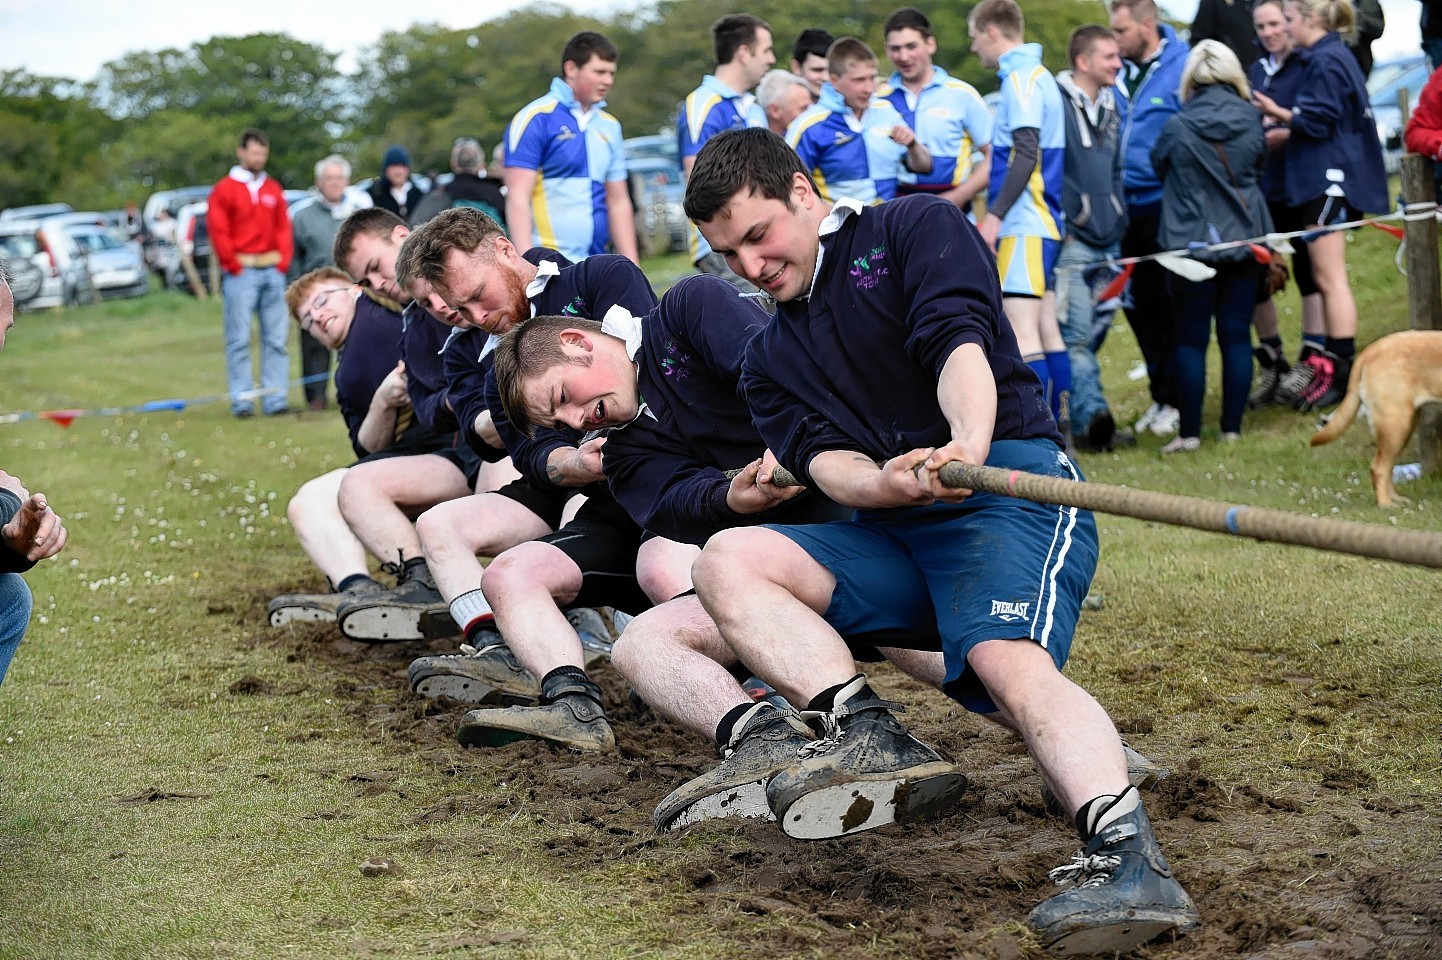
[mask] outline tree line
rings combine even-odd
[[[543,93],[560,70],[559,54],[566,37],[582,29],[600,30],[620,48],[619,77],[608,103],[629,137],[671,129],[679,102],[714,65],[708,27],[718,16],[744,9],[769,20],[775,35],[778,66],[787,66],[792,39],[811,25],[864,39],[876,50],[886,73],[881,24],[901,0],[771,0],[746,6],[730,0],[659,0],[603,20],[543,2],[464,30],[423,23],[385,34],[359,54],[357,70],[347,74],[337,67],[338,54],[279,32],[212,38],[181,49],[135,52],[106,64],[92,82],[40,76],[17,70],[0,72],[0,208],[63,199],[80,208],[111,208],[142,200],[154,190],[215,181],[230,165],[239,130],[252,125],[268,131],[272,145],[271,172],[290,188],[310,185],[315,161],[335,151],[353,160],[357,179],[376,174],[385,147],[396,142],[411,150],[417,171],[446,170],[451,142],[460,135],[475,136],[490,149],[516,110]],[[1066,39],[1073,26],[1107,20],[1102,0],[1027,0],[1028,39],[1044,43],[1049,68],[1064,69]],[[939,45],[937,63],[984,91],[997,88],[996,80],[970,53],[965,18],[973,3],[948,4],[922,1],[919,5],[933,21]]]

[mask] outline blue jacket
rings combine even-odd
[[[1303,65],[1298,93],[1293,104],[1292,133],[1285,150],[1285,195],[1287,204],[1297,206],[1313,201],[1335,188],[1343,194],[1350,206],[1364,212],[1385,212],[1389,207],[1386,171],[1362,73],[1353,54],[1336,33],[1329,33],[1310,47],[1293,53]]]
[[[400,359],[402,328],[400,316],[380,304],[366,292],[356,300],[355,314],[345,340],[338,350],[338,363],[334,374],[337,402],[348,429],[353,448],[360,458],[370,454],[359,444],[358,435],[376,391]],[[415,415],[413,409],[408,406],[398,411],[393,441],[383,449],[393,454],[402,453],[409,454],[430,452],[445,447],[445,438],[426,428]]]
[[[1021,359],[1012,327],[1003,313],[995,258],[960,209],[936,196],[913,195],[846,215],[835,232],[822,237],[820,270],[811,297],[779,304],[776,318],[749,342],[741,381],[760,435],[782,464],[813,487],[809,466],[816,454],[836,450],[861,452],[878,462],[918,448],[945,445],[952,436],[937,399],[937,381],[951,353],[963,344],[976,343],[988,357],[997,394],[993,440],[1044,438],[1063,444],[1036,377]]]
[[[684,278],[664,294],[658,307],[643,319],[637,383],[645,408],[634,422],[610,432],[603,450],[603,465],[612,493],[634,520],[646,530],[675,541],[703,545],[712,534],[724,528],[760,523],[814,523],[843,518],[850,512],[810,491],[758,514],[735,514],[725,502],[730,484],[723,471],[748,465],[766,450],[738,388],[746,344],[771,318],[753,299],[741,297],[733,286],[714,276],[702,275]]]
[[[415,414],[422,424],[438,434],[453,434],[457,428],[456,417],[447,402],[447,391],[441,350],[450,337],[451,328],[433,317],[418,302],[412,301],[402,313],[403,331],[400,343],[401,358],[406,364],[408,391]]]
[[[1280,107],[1293,107],[1303,76],[1302,60],[1294,55],[1289,55],[1283,62],[1280,68],[1274,67],[1270,54],[1263,54],[1254,60],[1248,70],[1248,80],[1253,90],[1262,92],[1274,100]],[[1262,186],[1264,194],[1269,202],[1285,204],[1285,189],[1286,151],[1285,146],[1269,151],[1266,156]]]
[[[1160,202],[1162,194],[1161,181],[1152,168],[1149,152],[1167,120],[1180,109],[1179,87],[1189,48],[1169,25],[1163,23],[1158,25],[1163,45],[1138,86],[1134,80],[1143,67],[1128,60],[1117,81],[1120,96],[1118,105],[1123,118],[1122,150],[1127,205],[1142,205]]]

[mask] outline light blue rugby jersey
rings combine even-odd
[[[531,245],[555,249],[573,262],[604,252],[610,238],[606,199],[606,183],[627,180],[621,122],[604,110],[605,101],[597,103],[584,119],[572,90],[561,78],[553,79],[549,94],[537,99],[518,112],[508,126],[505,166],[536,170],[538,177],[530,199],[533,223]]]
[[[942,68],[933,66],[933,77],[914,98],[905,87],[899,72],[894,72],[877,95],[890,102],[932,155],[934,168],[930,174],[917,174],[902,167],[899,177],[902,192],[941,192],[963,183],[972,173],[972,154],[992,141],[992,116],[982,97],[970,84],[952,77]]]
[[[681,157],[694,157],[709,138],[727,129],[753,127],[765,128],[768,124],[764,110],[750,93],[738,93],[713,75],[706,75],[698,87],[687,96],[677,117],[678,143]],[[688,226],[692,261],[698,261],[711,252],[709,245],[692,224]]]
[[[1039,161],[1024,191],[1003,220],[998,236],[1032,236],[1058,240],[1062,238],[1063,211],[1062,198],[1064,167],[1065,127],[1061,94],[1053,77],[1042,65],[1042,45],[1028,42],[1000,56],[998,73],[1002,82],[1001,93],[994,120],[992,161],[988,198],[996,197],[1004,181],[1011,159],[1014,130],[1030,127],[1039,130]]]
[[[906,148],[891,139],[890,134],[893,127],[903,122],[901,116],[887,99],[873,98],[859,120],[832,85],[828,82],[823,84],[819,103],[795,119],[786,134],[786,141],[795,149],[812,178],[821,197],[829,203],[845,196],[870,204],[894,198]]]

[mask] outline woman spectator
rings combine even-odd
[[[1271,231],[1272,224],[1260,186],[1266,142],[1258,114],[1249,102],[1250,90],[1237,56],[1221,42],[1204,39],[1189,53],[1180,84],[1181,110],[1167,121],[1150,153],[1152,164],[1164,187],[1158,241],[1164,250],[1251,238]],[[1174,366],[1179,396],[1180,422],[1179,435],[1162,448],[1164,454],[1199,450],[1207,349],[1214,315],[1222,363],[1222,439],[1237,440],[1251,382],[1251,317],[1263,269],[1248,246],[1225,250],[1196,252],[1192,255],[1215,270],[1215,276],[1201,281],[1170,276],[1177,340]]]
[[[1253,90],[1269,97],[1280,106],[1290,107],[1295,101],[1302,74],[1301,60],[1293,55],[1293,43],[1284,21],[1282,0],[1259,0],[1251,15],[1261,56],[1249,66],[1249,80]],[[1252,317],[1259,344],[1253,351],[1258,367],[1255,384],[1248,402],[1249,409],[1281,404],[1290,405],[1306,384],[1304,377],[1287,377],[1289,368],[1271,292],[1265,282],[1259,286],[1258,301]],[[1305,228],[1285,201],[1284,150],[1291,128],[1267,116],[1263,122],[1267,151],[1262,186],[1276,231],[1292,232]],[[1313,276],[1307,245],[1299,239],[1294,244],[1291,272],[1302,301],[1302,350],[1298,363],[1325,347],[1325,330],[1321,297]]]
[[[1380,143],[1370,114],[1364,79],[1356,60],[1338,33],[1353,31],[1354,13],[1350,0],[1284,0],[1284,19],[1303,70],[1294,105],[1283,107],[1264,93],[1255,94],[1256,105],[1267,115],[1289,126],[1291,132],[1284,150],[1285,199],[1309,228],[1318,229],[1357,219],[1363,212],[1385,212],[1389,202]],[[1307,239],[1314,277],[1322,296],[1326,333],[1325,350],[1306,357],[1288,379],[1307,384],[1298,393],[1297,406],[1306,411],[1336,404],[1343,396],[1355,351],[1357,312],[1346,271],[1344,235],[1333,229]]]

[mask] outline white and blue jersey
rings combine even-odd
[[[829,203],[845,195],[869,204],[894,198],[907,149],[891,139],[891,129],[904,121],[889,101],[874,97],[859,119],[829,82],[823,84],[819,103],[795,119],[786,134],[786,141],[796,150],[822,198]]]
[[[687,96],[677,119],[678,144],[681,158],[695,157],[707,140],[725,130],[751,127],[766,128],[767,122],[764,110],[751,93],[739,93],[712,75],[706,75],[698,87]],[[709,245],[692,223],[688,225],[692,261],[696,262],[711,252]]]
[[[999,58],[998,72],[1002,85],[994,122],[989,198],[995,198],[1000,192],[1012,159],[1013,131],[1030,127],[1038,131],[1038,161],[1025,189],[1003,218],[998,237],[1027,236],[1060,241],[1062,236],[1063,210],[1062,203],[1065,149],[1065,124],[1061,93],[1053,77],[1042,64],[1041,44],[1027,43],[1009,50]]]
[[[506,139],[506,166],[537,171],[537,179],[530,199],[533,225],[530,244],[557,250],[573,262],[604,252],[610,238],[605,184],[627,180],[622,129],[619,120],[603,110],[604,100],[582,112],[569,85],[557,77],[552,82],[549,94],[528,104],[511,120]]]
[[[878,95],[891,103],[933,157],[933,168],[930,174],[918,174],[903,168],[899,174],[900,193],[943,192],[961,184],[972,174],[972,154],[991,143],[993,122],[990,110],[974,87],[965,82],[951,77],[941,67],[933,67],[933,76],[917,95],[905,87],[899,73],[894,72]]]

